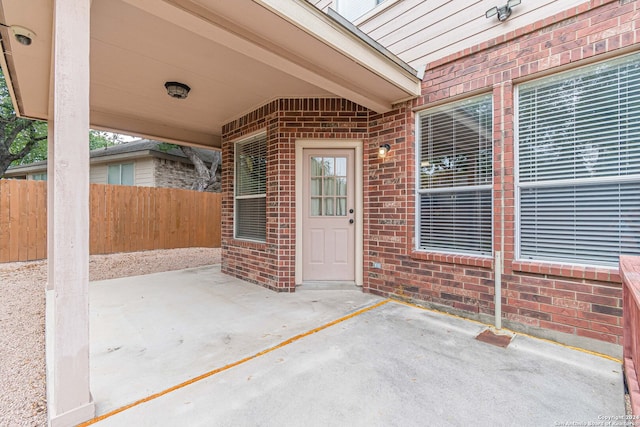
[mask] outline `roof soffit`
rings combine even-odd
[[[192,30],[200,35],[315,86],[324,88],[334,94],[351,100],[378,112],[389,111],[395,102],[418,96],[420,92],[420,81],[416,75],[404,69],[392,60],[376,50],[340,24],[304,0],[235,0],[231,2],[222,2],[215,0],[163,0],[167,4],[173,5],[186,13],[177,14],[175,8],[157,7],[146,0],[124,0],[179,25]]]
[[[419,95],[419,82],[416,77],[365,43],[338,23],[303,0],[244,0],[224,1],[202,0],[92,0],[91,37],[91,124],[94,128],[120,131],[149,138],[204,147],[220,147],[220,130],[223,124],[276,98],[299,97],[343,97],[380,113],[391,109],[394,102]],[[46,120],[49,113],[51,72],[52,26],[53,0],[1,0],[0,18],[11,24],[19,24],[34,30],[37,36],[30,47],[21,46],[2,30],[5,55],[0,59],[15,95],[15,104],[23,116]],[[164,81],[175,79],[189,84],[193,90],[185,101],[167,98],[163,87]]]

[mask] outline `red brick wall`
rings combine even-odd
[[[493,313],[493,280],[491,259],[456,255],[420,252],[415,251],[415,140],[414,135],[415,117],[410,106],[403,106],[392,112],[380,115],[371,114],[370,149],[368,157],[368,180],[365,193],[365,290],[377,294],[418,302],[424,302],[457,309],[468,313]],[[391,145],[391,152],[384,160],[378,159],[374,150],[384,142]],[[373,268],[373,263],[379,263],[381,268]]]
[[[622,343],[622,310],[620,277],[616,268],[596,268],[514,261],[514,128],[513,105],[515,80],[533,78],[631,51],[640,41],[640,29],[635,29],[640,17],[640,1],[621,1],[592,1],[496,39],[438,61],[427,68],[422,84],[423,94],[411,107],[419,109],[481,93],[492,92],[494,101],[494,250],[502,252],[504,257],[503,296],[503,316],[508,326],[587,346],[590,338],[617,345]],[[392,144],[394,158],[382,164],[370,163],[370,198],[369,211],[372,239],[366,243],[366,285],[372,292],[416,300],[461,310],[469,316],[488,320],[494,313],[494,278],[491,259],[418,252],[414,250],[415,158],[413,128],[402,145]],[[394,177],[404,183],[391,190],[384,177]],[[410,114],[396,122],[406,121],[413,126],[414,116]],[[382,262],[382,270],[370,268],[373,262]],[[374,128],[370,137],[375,138]]]
[[[295,291],[295,140],[300,139],[365,139],[367,134],[369,110],[344,99],[327,98],[323,99],[279,99],[223,127],[223,172],[222,239],[223,259],[222,268],[225,273],[248,280],[278,291]],[[266,129],[267,138],[267,243],[247,242],[233,238],[233,172],[234,142],[245,136]]]
[[[494,101],[494,250],[503,252],[504,263],[502,311],[507,326],[576,345],[609,351],[612,347],[598,347],[595,342],[621,345],[621,285],[617,269],[583,267],[514,261],[514,86],[519,82],[628,52],[640,46],[640,29],[635,29],[640,17],[640,1],[599,0],[592,1],[430,64],[424,76],[420,98],[389,113],[375,114],[348,101],[333,99],[277,100],[225,126],[223,130],[223,272],[275,289],[293,292],[295,266],[295,140],[299,138],[355,138],[364,140],[365,235],[364,248],[364,290],[378,294],[422,302],[486,321],[494,314],[494,280],[492,259],[415,251],[415,110],[482,93],[492,93]],[[267,243],[261,244],[233,240],[233,140],[266,128],[268,140]],[[377,158],[377,149],[383,142],[391,145],[390,155],[384,160]],[[373,268],[374,263],[380,263],[382,268]]]
[[[228,124],[223,127],[222,156],[222,173],[221,246],[223,255],[222,262],[222,272],[276,290],[290,290],[286,282],[281,284],[278,280],[278,264],[277,237],[268,231],[266,243],[261,243],[233,239],[234,197],[234,141],[262,131],[267,131],[268,168],[267,175],[272,174],[273,161],[274,157],[272,153],[274,144],[271,140],[276,132],[278,120],[278,102],[272,102]],[[269,197],[274,195],[270,184],[267,189],[267,227],[272,230],[277,210],[270,206]]]

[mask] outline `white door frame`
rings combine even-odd
[[[304,149],[354,149],[355,205],[355,283],[358,287],[363,285],[363,253],[364,249],[363,238],[364,233],[363,212],[364,205],[363,200],[363,140],[317,139],[300,139],[296,141],[295,165],[296,227],[295,258],[295,282],[296,286],[302,285],[303,257],[303,215],[302,210],[303,199],[304,171],[305,164],[303,154]]]

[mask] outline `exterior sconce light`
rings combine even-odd
[[[489,18],[497,15],[499,21],[502,22],[506,21],[512,13],[512,8],[520,4],[522,0],[508,0],[507,4],[503,6],[499,7],[494,7],[490,9],[485,13],[485,17]]]
[[[28,46],[32,44],[32,39],[37,35],[32,31],[27,28],[21,26],[15,25],[7,25],[0,22],[0,26],[10,29],[14,36],[17,41],[24,46]]]
[[[378,157],[384,159],[387,155],[389,153],[390,149],[391,148],[389,144],[384,144],[380,146],[378,150]]]
[[[186,99],[190,91],[190,87],[188,85],[178,82],[166,82],[164,85],[167,91],[168,95],[174,98],[179,99]]]

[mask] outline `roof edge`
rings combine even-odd
[[[374,49],[391,60],[404,69],[415,76],[419,78],[418,71],[390,51],[381,44],[364,32],[357,26],[330,7],[328,9],[327,15],[352,33],[357,37]]]
[[[407,98],[420,96],[420,86],[421,80],[417,71],[400,59],[337,13],[329,15],[305,0],[251,0],[261,5],[319,41],[367,69],[405,93]]]

